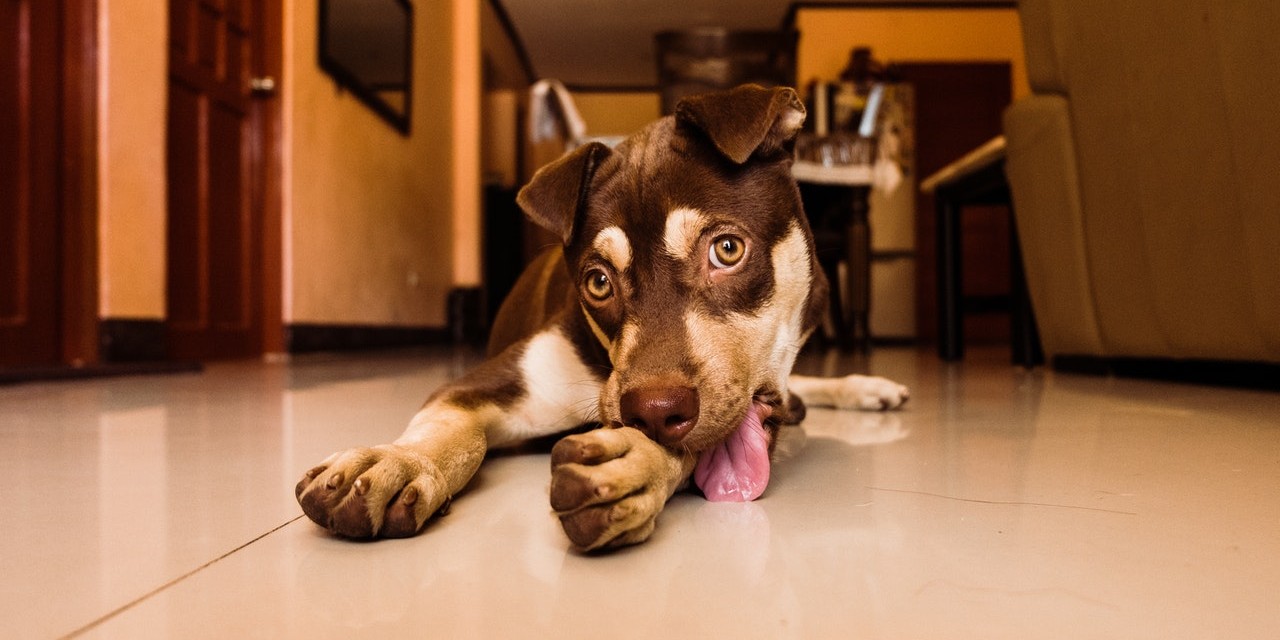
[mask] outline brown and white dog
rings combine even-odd
[[[793,89],[747,86],[683,100],[674,116],[659,120],[612,149],[598,143],[583,146],[539,171],[518,197],[529,217],[562,238],[564,247],[545,253],[526,270],[499,312],[485,363],[434,393],[394,444],[338,452],[304,475],[295,492],[306,515],[338,535],[355,538],[412,536],[470,482],[489,449],[596,424],[599,428],[563,438],[553,447],[550,502],[572,544],[585,551],[646,541],[668,499],[692,478],[709,500],[753,500],[765,490],[777,425],[803,418],[802,395],[809,404],[871,410],[896,408],[908,398],[907,388],[882,378],[859,376],[825,379],[789,375],[799,349],[825,315],[828,285],[814,257],[813,241],[791,173],[791,141],[805,118],[804,108]]]

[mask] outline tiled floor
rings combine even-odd
[[[300,516],[291,491],[299,474],[334,449],[392,439],[429,390],[465,366],[467,358],[427,353],[299,359],[292,364],[214,364],[204,374],[0,387],[0,512],[6,520],[0,555],[0,638],[96,637],[323,638],[333,637],[555,638],[1280,638],[1280,394],[1025,372],[1007,366],[1003,352],[978,352],[961,366],[943,366],[928,352],[881,350],[868,360],[808,355],[800,366],[807,373],[845,373],[868,368],[913,386],[913,399],[902,413],[866,414],[813,410],[805,427],[786,430],[770,490],[755,504],[713,504],[686,494],[673,499],[650,543],[611,555],[590,558],[570,552],[547,503],[547,455],[506,456],[491,460],[448,515],[415,539],[364,544],[336,540]]]

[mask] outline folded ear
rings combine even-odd
[[[743,85],[728,91],[691,96],[680,101],[675,109],[678,122],[704,132],[723,155],[738,164],[744,163],[754,154],[766,155],[786,149],[786,145],[802,127],[806,113],[803,104],[793,89],[784,87],[767,89],[758,85]]]
[[[598,142],[593,142],[582,146],[539,169],[527,185],[522,188],[517,195],[517,202],[531,220],[560,237],[566,245],[571,238],[575,216],[585,204],[589,186],[596,169],[602,160],[612,153],[608,146]]]

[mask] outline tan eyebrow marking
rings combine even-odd
[[[666,220],[664,236],[664,247],[666,252],[673,257],[684,259],[688,257],[696,240],[706,226],[705,218],[698,210],[690,208],[679,208],[671,211]]]
[[[631,245],[624,231],[619,227],[615,225],[601,230],[593,240],[592,247],[607,259],[618,272],[625,271],[630,265],[632,257]]]

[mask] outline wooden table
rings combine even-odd
[[[835,331],[837,342],[842,349],[868,352],[870,347],[869,313],[870,309],[870,232],[868,220],[868,199],[873,180],[873,167],[868,164],[832,166],[797,160],[791,169],[800,189],[806,213],[813,231],[818,261],[830,283],[831,305],[830,315]],[[839,263],[846,261],[848,272],[845,288],[840,288]]]
[[[960,361],[964,356],[963,316],[966,309],[963,285],[961,224],[963,208],[973,205],[1003,205],[1008,207],[1010,218],[1010,294],[1006,304],[1011,316],[1012,357],[1015,364],[1031,367],[1044,363],[1044,358],[1028,294],[1009,189],[1004,172],[1006,143],[1004,136],[998,136],[923,180],[921,191],[934,194],[937,217],[937,277],[939,322],[938,335],[938,352],[941,359],[948,361]]]

